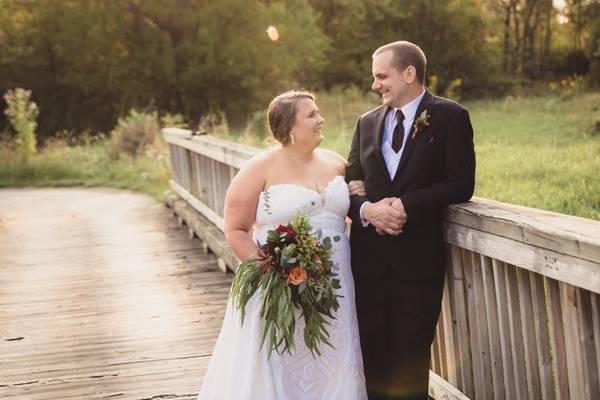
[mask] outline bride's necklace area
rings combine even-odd
[[[293,165],[294,169],[302,171],[306,171],[310,163],[306,161],[306,158],[301,155],[300,152],[295,152],[287,149],[287,156]],[[326,194],[326,186],[321,191],[321,186],[317,180],[310,177],[311,185],[306,187],[318,193],[321,198],[322,202],[324,202]],[[304,185],[305,180],[301,180]]]

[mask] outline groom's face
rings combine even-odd
[[[393,66],[393,51],[385,51],[378,54],[373,57],[372,68],[373,80],[372,89],[382,95],[383,104],[392,107],[400,107],[404,105],[403,100],[407,97],[408,85],[406,81],[405,71],[400,71]]]

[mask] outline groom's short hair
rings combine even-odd
[[[379,47],[373,54],[373,57],[385,51],[393,51],[393,57],[392,62],[394,67],[399,71],[401,71],[410,66],[414,67],[416,71],[416,77],[419,83],[423,84],[425,80],[426,68],[426,56],[419,46],[407,41],[397,41]]]

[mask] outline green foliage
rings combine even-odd
[[[124,118],[120,118],[116,128],[112,131],[111,138],[111,143],[112,153],[114,158],[119,158],[120,155],[125,154],[134,157],[138,156],[144,153],[150,145],[154,143],[160,135],[160,129],[157,112],[144,113],[132,109],[129,114]]]
[[[0,0],[0,91],[25,85],[34,91],[40,110],[38,136],[41,141],[61,130],[107,132],[113,128],[119,118],[133,108],[180,114],[194,127],[208,114],[223,115],[229,126],[240,129],[277,94],[284,90],[302,87],[318,90],[356,85],[364,94],[371,85],[371,52],[384,43],[401,39],[410,40],[420,45],[428,56],[430,74],[437,77],[436,92],[467,98],[478,96],[501,96],[528,82],[519,80],[522,73],[520,65],[504,65],[504,14],[500,11],[506,2],[471,0],[438,1],[354,0],[206,0],[200,1],[178,0],[56,0],[50,1]],[[590,62],[590,83],[598,86],[600,69],[600,7],[596,1],[568,1],[563,17],[567,21],[559,24],[556,10],[535,15],[551,17],[549,24],[529,15],[528,23],[537,24],[534,62],[523,60],[521,48],[511,41],[511,49],[529,69],[561,76],[568,74],[567,55],[574,49]],[[550,4],[522,0],[513,19],[523,31],[528,11]],[[279,41],[270,41],[265,32],[268,25],[276,26],[280,34]],[[523,41],[525,37],[510,30],[510,34]],[[460,79],[460,94],[452,83]],[[0,118],[0,131],[8,121]]]
[[[31,101],[31,91],[18,88],[14,90],[8,90],[4,96],[7,106],[5,113],[17,134],[16,139],[17,151],[22,161],[28,161],[30,157],[36,153],[36,135],[37,119],[39,112],[36,104]]]
[[[556,82],[553,81],[549,82],[548,86],[552,94],[553,93],[558,93],[561,98],[566,99],[570,99],[575,95],[580,94],[586,89],[587,85],[587,80],[584,76],[578,75],[573,75],[562,79]]]
[[[258,138],[262,140],[267,138],[269,134],[269,130],[268,125],[266,114],[264,111],[257,111],[252,113],[249,118],[245,128],[244,135],[252,136]]]
[[[136,0],[126,1],[58,0],[46,2],[34,2],[23,0],[2,0],[0,11],[0,90],[27,82],[39,98],[41,131],[45,137],[63,129],[109,131],[121,115],[132,109],[155,109],[161,112],[180,113],[189,121],[197,123],[203,115],[213,112],[225,112],[230,123],[242,126],[248,114],[261,108],[273,96],[284,89],[317,80],[325,60],[324,51],[328,44],[327,37],[316,27],[315,12],[302,0],[248,2],[244,0],[206,0],[198,3],[185,0]],[[269,41],[265,32],[267,25],[276,25],[281,38],[276,42]]]
[[[444,2],[429,0],[415,2],[403,1],[400,6],[396,0],[359,0],[355,1],[343,0],[315,0],[310,2],[320,16],[319,23],[324,32],[332,39],[332,45],[328,54],[329,61],[321,79],[326,89],[336,85],[354,84],[364,88],[370,87],[371,75],[371,55],[375,49],[383,44],[398,40],[408,40],[420,45],[428,57],[429,73],[437,76],[440,93],[454,80],[462,79],[464,90],[471,93],[488,90],[497,71],[497,57],[494,45],[482,32],[487,30],[489,22],[479,0],[457,0]]]
[[[15,153],[10,142],[0,143],[0,187],[56,187],[67,186],[108,187],[140,191],[148,194],[161,201],[165,192],[168,188],[168,182],[170,175],[168,160],[165,155],[166,149],[156,154],[145,154],[134,159],[128,158],[114,159],[111,154],[110,145],[106,139],[87,145],[80,145],[73,147],[56,140],[52,145],[41,149],[38,155],[26,163],[20,160]]]
[[[189,128],[187,123],[185,120],[183,115],[179,114],[173,114],[167,113],[160,117],[160,125],[163,127],[169,127],[187,129]]]

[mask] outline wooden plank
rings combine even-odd
[[[231,182],[230,173],[231,167],[225,164],[218,163],[217,170],[217,190],[218,206],[216,210],[219,215],[224,216],[224,205],[227,192]]]
[[[436,400],[471,400],[466,395],[456,388],[449,383],[440,376],[434,372],[430,370],[429,375],[429,396]]]
[[[218,210],[222,208],[219,202],[218,193],[218,189],[219,191],[217,174],[218,162],[214,160],[210,159],[209,162],[210,180],[210,184],[211,206],[211,210],[217,215],[222,218],[218,211]]]
[[[600,294],[600,268],[597,263],[580,258],[558,253],[554,251],[541,248],[485,232],[480,231],[460,225],[444,223],[445,237],[447,242],[474,252],[509,263],[516,266],[595,292]]]
[[[474,389],[472,365],[471,352],[469,337],[469,321],[467,315],[465,296],[465,285],[463,277],[463,264],[462,260],[461,249],[450,245],[451,262],[449,270],[451,283],[449,287],[450,291],[451,305],[454,324],[456,328],[455,341],[455,347],[457,355],[457,379],[460,383],[459,389],[468,396],[474,396]]]
[[[490,361],[493,396],[494,399],[506,399],[504,384],[502,365],[502,354],[500,340],[500,333],[498,313],[498,308],[496,298],[496,292],[494,282],[494,274],[491,259],[481,255],[481,262],[480,264],[482,272],[484,297],[485,301],[485,313],[488,330],[489,355]]]
[[[482,280],[482,275],[480,261],[480,255],[463,250],[464,273],[468,296],[467,300],[470,319],[470,333],[473,362],[473,366],[475,385],[475,398],[484,400],[493,398],[491,370],[489,353],[488,332],[486,319],[482,317],[485,313],[485,299]]]
[[[529,273],[532,298],[532,309],[533,325],[537,354],[538,364],[531,367],[538,372],[540,379],[541,399],[546,400],[550,400],[554,399],[553,387],[551,354],[549,341],[548,320],[546,313],[546,301],[544,287],[544,277],[537,274]]]
[[[591,310],[592,318],[593,332],[595,352],[597,364],[597,369],[600,375],[600,295],[595,294],[591,294]]]
[[[549,346],[551,353],[554,395],[556,400],[565,400],[569,399],[569,388],[564,334],[562,314],[561,300],[558,281],[544,277],[545,285],[545,291],[549,330]]]
[[[191,157],[190,161],[191,167],[191,175],[190,188],[189,192],[196,198],[201,199],[202,195],[201,191],[202,189],[201,173],[200,168],[200,160],[201,156],[195,153],[191,153]]]
[[[176,145],[202,155],[206,157],[220,162],[236,168],[240,168],[246,163],[248,159],[255,155],[259,154],[262,150],[234,143],[209,136],[193,137],[189,139],[174,136],[168,133],[163,133],[166,142]]]
[[[200,166],[199,173],[200,171],[201,191],[202,195],[199,199],[212,210],[215,211],[215,205],[213,201],[213,189],[211,167],[211,159],[201,156],[199,159]]]
[[[458,364],[456,352],[454,333],[455,329],[455,321],[452,313],[450,288],[451,282],[451,255],[449,246],[446,246],[448,264],[445,276],[445,282],[443,292],[442,310],[441,310],[443,317],[442,323],[444,335],[440,337],[444,342],[444,348],[446,359],[446,380],[451,384],[455,386],[459,385],[458,372],[457,374]]]
[[[217,214],[210,208],[206,205],[193,196],[184,188],[176,183],[175,181],[171,180],[169,183],[174,192],[182,198],[195,209],[205,217],[213,224],[217,227],[223,232],[224,226],[224,222],[222,217]]]
[[[521,324],[523,340],[525,361],[525,369],[527,381],[527,389],[530,399],[541,399],[541,393],[539,373],[537,369],[538,363],[535,332],[531,323],[531,319],[533,315],[533,309],[532,305],[530,280],[529,276],[530,272],[522,269],[517,268],[517,282],[519,294],[519,303],[522,320]]]
[[[0,366],[0,398],[36,400],[85,400],[106,398],[157,399],[195,400],[221,325],[233,275],[219,272],[215,257],[203,253],[197,242],[188,240],[186,229],[178,229],[168,209],[146,196],[122,191],[100,189],[0,190],[0,220],[9,222],[0,228]],[[62,229],[66,222],[70,222],[69,229]]]
[[[440,359],[439,346],[437,338],[438,338],[438,334],[436,334],[433,341],[431,346],[431,350],[430,369],[433,371],[437,371],[439,372],[441,368]]]
[[[222,229],[210,222],[205,216],[190,205],[186,200],[180,198],[174,193],[170,193],[165,196],[165,201],[180,215],[184,218],[187,224],[194,230],[197,235],[211,250],[216,256],[224,262],[231,271],[235,271],[240,261],[231,251],[225,239]]]
[[[445,217],[447,221],[534,246],[600,264],[600,222],[537,209],[508,204],[481,198],[473,198],[470,202],[453,205],[447,208]]]
[[[510,332],[509,313],[509,298],[506,279],[505,269],[510,267],[498,260],[492,259],[492,269],[497,300],[497,318],[502,362],[501,364],[505,395],[505,400],[514,400],[517,398],[516,387],[514,376],[514,364],[512,354],[512,344]]]
[[[435,343],[437,351],[437,362],[438,364],[436,369],[432,368],[436,373],[445,379],[447,379],[448,373],[447,357],[444,338],[446,333],[444,329],[444,315],[440,314],[437,326],[437,334],[435,339]]]
[[[514,370],[513,371],[513,376],[515,384],[516,396],[517,400],[523,400],[527,399],[527,388],[526,371],[524,351],[524,341],[522,331],[522,322],[520,304],[520,293],[517,281],[517,272],[518,268],[510,265],[505,265],[504,271],[507,290],[508,310],[508,316],[512,357]]]
[[[560,282],[559,289],[561,300],[562,318],[564,333],[568,380],[569,386],[569,394],[571,399],[585,399],[583,372],[581,358],[580,329],[579,325],[577,295],[577,287]]]
[[[596,352],[594,340],[593,323],[592,311],[590,295],[588,291],[577,289],[578,317],[580,329],[581,356],[584,384],[584,390],[586,398],[591,399],[600,397],[600,387],[598,365],[596,358]]]

